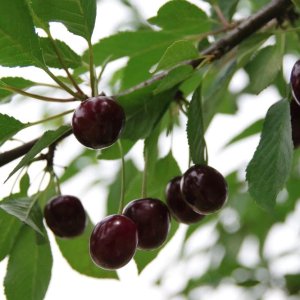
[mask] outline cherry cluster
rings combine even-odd
[[[136,199],[127,204],[122,213],[108,216],[96,225],[90,237],[90,255],[95,264],[105,269],[118,269],[127,264],[133,257],[137,249],[144,250],[150,250],[158,248],[166,241],[170,227],[171,215],[179,222],[187,224],[198,222],[206,215],[216,212],[222,208],[227,198],[227,184],[223,176],[215,169],[206,165],[193,165],[182,175],[171,179],[166,188],[166,204],[159,199],[149,198]],[[73,132],[78,141],[89,148],[98,149],[110,146],[118,139],[125,122],[125,114],[122,108],[112,97],[98,96],[85,101],[75,110],[72,121]],[[84,230],[86,223],[86,215],[83,207],[79,199],[73,196],[61,195],[52,199],[45,207],[44,214],[47,225],[58,236],[64,238],[70,238],[80,235]]]

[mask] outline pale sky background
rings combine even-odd
[[[118,271],[121,280],[100,280],[80,275],[71,269],[59,252],[51,232],[49,231],[54,259],[51,282],[45,299],[50,300],[70,299],[75,300],[85,299],[90,300],[102,299],[111,300],[120,299],[141,300],[165,300],[169,299],[182,300],[173,297],[182,287],[185,281],[183,277],[204,273],[208,265],[209,257],[202,252],[193,260],[188,261],[188,268],[176,262],[176,257],[186,227],[182,226],[173,240],[164,248],[158,258],[138,276],[134,261]],[[239,100],[239,110],[235,116],[218,115],[212,123],[207,133],[206,138],[209,149],[209,163],[225,175],[239,167],[245,168],[246,164],[251,158],[258,142],[258,136],[250,138],[223,150],[223,146],[234,136],[254,121],[265,116],[266,112],[270,105],[279,100],[279,95],[275,89],[270,87],[258,96],[246,95]],[[271,265],[272,271],[278,275],[290,272],[300,272],[300,249],[299,244],[300,220],[300,206],[290,217],[285,224],[276,226],[271,232],[266,243],[265,254],[274,259]],[[82,201],[85,208],[95,223],[99,222],[104,216],[103,207],[98,199],[105,199],[107,192],[102,186],[88,189],[88,183],[98,177],[110,180],[115,176],[117,162],[103,162],[104,168],[91,167],[84,170],[81,174],[62,186],[63,193],[77,195]],[[100,2],[93,40],[95,42],[100,38],[113,33],[120,21],[129,18],[129,11],[116,0],[104,0]],[[44,104],[34,100],[26,100],[17,96],[16,106],[1,105],[0,109],[1,113],[6,113],[25,122],[38,120]],[[234,287],[231,283],[225,283],[215,290],[207,288],[198,291],[192,299],[214,300],[221,299],[247,299],[242,289]],[[185,119],[182,117],[182,128],[176,130],[174,134],[173,149],[174,156],[178,161],[182,171],[186,170],[188,163],[188,151],[184,127]],[[82,148],[73,137],[69,137],[58,149],[55,159],[56,165],[66,165]],[[196,250],[203,249],[215,241],[212,226],[208,224],[201,229],[195,238],[187,245],[186,252],[191,253]],[[64,40],[76,51],[81,52],[85,49],[84,40],[67,32],[63,26],[58,24],[53,24],[52,29],[55,36]],[[245,265],[254,266],[257,261],[257,242],[250,239],[238,255],[241,262]],[[39,70],[27,68],[18,71],[0,67],[0,76],[14,76],[23,74],[39,81],[49,81],[48,77]],[[150,1],[136,1],[130,1],[139,7],[145,19],[155,15],[158,8],[167,1],[154,0]],[[234,91],[241,89],[248,79],[244,72],[240,71],[233,77],[229,88]],[[139,167],[143,168],[142,149],[142,144],[140,141],[129,154],[135,161]],[[266,292],[264,300],[286,300],[284,293],[278,288]],[[284,59],[284,74],[288,81],[290,70],[297,58],[289,56]],[[0,262],[0,300],[5,298],[2,284],[6,268],[7,260]],[[40,127],[22,131],[21,136],[25,141],[39,135]],[[170,138],[162,138],[160,139],[161,155],[166,154],[170,147]],[[15,163],[0,168],[0,182],[3,182]],[[2,197],[10,193],[13,178],[7,184],[1,186],[0,195]],[[277,256],[289,249],[297,249],[299,255],[288,256],[278,259]],[[168,266],[168,270],[164,276],[160,288],[154,285],[156,279]],[[236,221],[230,210],[225,208],[220,214],[221,219],[229,215]],[[37,179],[43,165],[36,164],[33,174]],[[104,75],[103,81],[107,80],[108,75],[119,63],[115,62]],[[55,110],[61,111],[61,104],[52,104],[46,104]],[[207,4],[199,0],[193,2],[199,5],[204,9],[208,8]],[[8,149],[17,144],[12,143],[2,148]],[[70,108],[75,108],[77,104],[69,104]]]

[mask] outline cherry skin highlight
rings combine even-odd
[[[96,225],[90,237],[90,254],[95,264],[103,269],[114,270],[123,267],[131,260],[135,253],[138,241],[137,227],[132,220],[123,215],[110,215],[105,218]]]
[[[290,81],[292,93],[294,98],[296,102],[300,105],[300,60],[298,60],[294,65],[291,72]]]
[[[95,149],[101,149],[112,145],[119,137],[125,123],[125,114],[123,109],[112,97],[102,96],[90,98],[80,104],[76,109],[73,115],[72,124],[73,132],[78,141],[87,147]]]
[[[204,215],[197,213],[185,202],[181,193],[180,184],[181,180],[181,176],[176,176],[178,177],[173,178],[168,184],[166,188],[166,201],[170,211],[172,215],[178,222],[188,224],[196,223],[204,218]]]
[[[149,198],[145,198],[141,199],[135,200],[127,204],[122,213],[132,220],[137,225],[138,237],[138,249],[149,250],[154,249],[160,247],[164,243],[167,238],[170,226],[170,214],[167,206],[161,201],[157,199]]]
[[[53,232],[57,236],[64,238],[70,238],[75,237],[83,233],[86,225],[86,214],[82,205],[79,199],[73,196],[66,195],[62,195],[51,199],[45,207],[44,211],[44,215],[46,222],[48,226]]]
[[[221,209],[225,203],[227,198],[227,184],[223,176],[218,171],[213,168],[209,166],[203,165],[195,165],[188,169],[182,177],[180,185],[182,194],[184,199],[191,207],[195,212],[206,215],[213,213]]]

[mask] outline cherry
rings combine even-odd
[[[60,237],[70,238],[75,237],[79,235],[84,231],[86,224],[86,214],[82,205],[79,199],[73,196],[65,195],[60,195],[50,200],[45,207],[44,212],[45,219],[48,226],[54,233],[56,235]]]
[[[195,212],[184,200],[181,193],[180,186],[181,176],[176,176],[178,177],[173,178],[168,184],[166,188],[166,201],[170,211],[173,216],[177,221],[182,223],[189,224],[195,223],[199,221],[204,218],[204,215]]]
[[[90,237],[90,254],[95,264],[104,269],[117,269],[122,267],[130,261],[134,255],[136,250],[138,240],[137,229],[135,223],[124,215],[110,215],[105,218],[96,225]]]
[[[293,99],[290,103],[291,124],[292,132],[292,138],[295,149],[296,148],[300,146],[300,107],[298,103]]]
[[[294,65],[291,72],[290,80],[292,93],[294,98],[296,102],[300,105],[300,60],[298,60]]]
[[[113,144],[118,139],[125,122],[125,114],[123,109],[113,98],[105,96],[99,96],[97,97],[90,98],[81,103],[79,107],[75,110],[72,121],[73,132],[78,141],[87,147],[95,149],[99,149],[107,147]]]
[[[132,219],[137,226],[138,234],[138,248],[146,250],[154,249],[162,245],[165,241],[167,237],[169,231],[170,225],[170,216],[168,208],[163,202],[157,199],[149,198],[145,198],[141,199],[135,200],[127,204],[127,205],[124,209],[123,214]]]
[[[188,169],[182,177],[180,185],[182,194],[184,199],[192,208],[195,212],[206,215],[213,213],[221,209],[226,201],[227,197],[227,184],[223,176],[218,171],[213,168],[209,166],[203,165],[195,165]]]

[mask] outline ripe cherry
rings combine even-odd
[[[221,209],[226,201],[227,197],[227,184],[223,176],[218,171],[211,167],[204,165],[195,165],[188,169],[182,177],[180,185],[182,194],[184,199],[192,208],[195,212],[206,215],[213,213]]]
[[[173,178],[168,184],[166,188],[166,201],[170,211],[173,216],[177,221],[182,223],[189,224],[195,223],[199,221],[204,218],[204,215],[195,212],[184,200],[181,193],[180,186],[181,176],[176,176],[178,177]]]
[[[86,214],[82,205],[79,199],[73,196],[66,195],[62,195],[54,198],[49,201],[45,207],[44,212],[45,219],[48,226],[53,232],[56,235],[60,237],[69,238],[75,237],[79,235],[84,231],[86,224]]]
[[[146,250],[154,249],[162,245],[165,241],[167,237],[169,231],[170,225],[170,216],[168,208],[163,202],[157,199],[149,198],[145,198],[141,199],[135,200],[127,204],[127,205],[124,209],[123,214],[134,221],[137,226],[138,234],[138,248]]]
[[[294,65],[291,72],[290,80],[292,93],[294,98],[296,102],[300,105],[300,60],[298,60]]]
[[[296,148],[300,146],[300,105],[293,99],[290,103],[291,124],[292,132],[292,138],[295,149]]]
[[[124,215],[110,215],[105,218],[96,225],[90,237],[90,254],[95,264],[104,269],[117,269],[122,267],[130,261],[134,255],[136,250],[138,240],[137,229],[135,223]]]
[[[99,149],[107,147],[113,144],[118,139],[125,122],[125,114],[123,109],[112,97],[102,96],[90,98],[81,103],[79,107],[75,110],[72,121],[73,132],[78,141],[87,147],[95,149]]]

